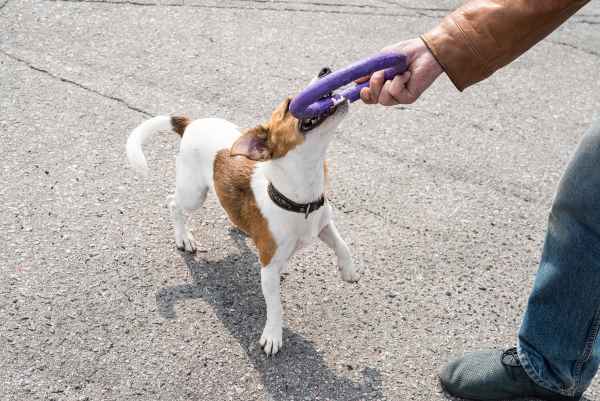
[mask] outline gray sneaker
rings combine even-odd
[[[461,358],[452,361],[442,369],[439,375],[441,383],[445,390],[453,396],[474,400],[485,401],[500,401],[532,398],[548,401],[575,401],[580,400],[581,396],[569,397],[547,390],[533,382],[522,367],[515,347],[505,351],[486,351],[467,354]]]

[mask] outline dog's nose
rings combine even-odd
[[[319,71],[318,76],[318,78],[322,78],[322,77],[327,75],[331,73],[333,71],[328,67],[324,67]]]

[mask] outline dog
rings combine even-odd
[[[280,301],[280,274],[287,273],[288,261],[295,252],[309,244],[318,237],[335,252],[341,278],[347,282],[356,282],[360,277],[347,245],[341,237],[333,221],[332,207],[323,194],[327,178],[326,153],[335,131],[348,112],[349,106],[347,101],[339,104],[328,113],[315,118],[297,119],[288,111],[291,98],[287,97],[273,112],[269,121],[242,132],[233,124],[223,119],[209,118],[192,121],[183,116],[158,116],[145,121],[131,132],[126,145],[129,162],[137,171],[145,174],[149,170],[141,147],[147,139],[160,131],[173,131],[181,136],[179,152],[176,158],[176,192],[167,199],[175,229],[175,242],[178,249],[193,253],[196,248],[194,237],[186,225],[187,215],[202,206],[210,189],[214,191],[233,225],[251,237],[257,249],[261,266],[261,286],[267,309],[266,323],[259,342],[267,356],[274,355],[282,348],[282,307]],[[319,73],[319,77],[324,75],[325,68]]]

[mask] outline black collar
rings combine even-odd
[[[280,207],[288,211],[302,213],[305,215],[305,219],[307,219],[310,213],[317,210],[323,206],[325,202],[325,198],[323,195],[316,201],[310,203],[300,204],[293,201],[288,198],[280,192],[274,187],[272,183],[269,183],[268,188],[268,192],[269,196],[274,203]]]

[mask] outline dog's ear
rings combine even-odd
[[[271,123],[284,120],[288,114],[289,108],[292,98],[291,96],[288,96],[279,104],[273,112],[271,118]]]
[[[258,126],[248,130],[235,141],[231,148],[230,153],[231,156],[244,156],[252,160],[259,161],[264,161],[272,158],[272,154],[268,144],[268,129],[263,126]]]

